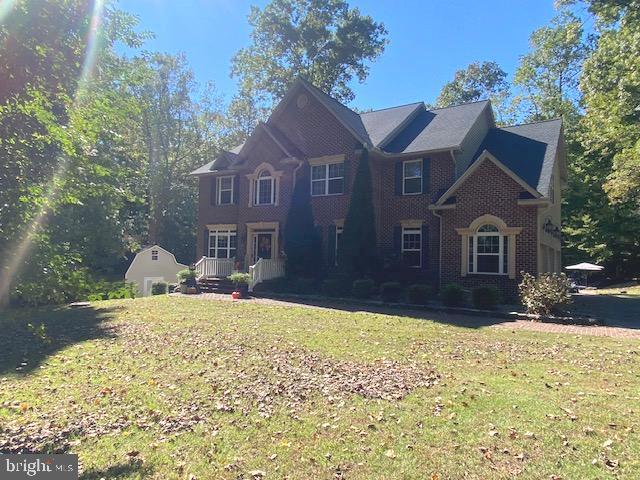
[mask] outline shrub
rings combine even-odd
[[[322,292],[324,295],[332,297],[345,296],[349,294],[348,288],[345,288],[345,283],[342,279],[334,278],[330,278],[322,281]]]
[[[400,300],[402,293],[402,285],[398,282],[386,282],[381,284],[380,288],[380,292],[383,302],[396,302]]]
[[[432,295],[432,290],[430,286],[425,284],[414,284],[409,286],[407,294],[409,302],[414,304],[423,305],[428,303]]]
[[[177,277],[179,281],[183,281],[189,279],[195,279],[197,275],[195,271],[196,270],[187,269],[183,269],[177,273]]]
[[[520,300],[530,314],[548,315],[553,312],[558,312],[565,306],[571,303],[570,288],[570,283],[565,274],[558,274],[546,273],[540,274],[537,278],[528,273],[522,272],[523,279],[519,286]]]
[[[309,278],[290,278],[288,284],[288,292],[299,294],[309,294],[318,293],[317,280]]]
[[[447,306],[459,306],[463,304],[465,299],[465,294],[464,290],[459,284],[451,284],[445,285],[442,289],[440,294],[443,304]]]
[[[372,294],[374,286],[373,280],[369,279],[360,279],[354,281],[352,285],[352,295],[358,298],[364,298],[362,299],[370,298]]]
[[[496,287],[492,286],[484,286],[472,289],[472,300],[473,304],[476,308],[483,309],[494,309],[500,300],[500,295],[499,291]]]
[[[233,273],[227,277],[231,282],[233,282],[236,287],[236,289],[239,285],[244,284],[248,285],[251,279],[251,275],[248,273],[236,272],[234,273]]]
[[[154,295],[162,295],[167,293],[167,283],[163,282],[159,282],[157,283],[153,283],[152,285],[151,294]]]

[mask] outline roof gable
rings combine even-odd
[[[491,161],[514,181],[522,186],[524,190],[532,196],[531,198],[539,198],[541,195],[526,182],[502,162],[485,149],[474,162],[453,184],[437,201],[434,205],[439,206],[446,204],[448,199],[452,197],[455,192],[462,186],[485,161]]]
[[[530,186],[544,196],[547,196],[552,173],[560,144],[562,127],[561,118],[548,121],[539,122],[508,127],[490,129],[487,135],[481,144],[474,158],[478,158],[485,150],[489,152]]]
[[[373,111],[361,113],[360,117],[372,143],[377,147],[381,147],[387,143],[393,136],[421,110],[424,110],[424,104],[420,102]]]

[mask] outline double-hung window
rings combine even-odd
[[[218,196],[217,201],[218,205],[227,205],[233,203],[233,176],[227,176],[225,177],[218,177],[217,182],[218,180],[217,188],[218,186]]]
[[[479,227],[475,234],[469,237],[469,261],[468,270],[471,273],[486,274],[506,274],[508,271],[508,240],[506,236],[501,235],[497,227],[493,225],[486,224]]]
[[[417,160],[412,160],[403,162],[403,195],[421,194],[422,192],[423,162],[421,158]]]
[[[344,162],[339,163],[331,163],[311,166],[311,196],[335,195],[344,193]]]
[[[421,249],[422,241],[422,233],[420,228],[409,228],[405,227],[402,231],[402,247],[401,249],[403,264],[409,267],[421,267],[421,261],[422,253]]]
[[[271,205],[275,203],[275,196],[276,192],[275,183],[275,179],[267,169],[261,171],[255,181],[254,196],[254,205]]]
[[[209,253],[209,257],[221,259],[235,258],[236,254],[237,240],[236,230],[210,230],[209,235],[209,244],[208,249]]]

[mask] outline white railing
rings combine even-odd
[[[221,278],[226,277],[234,272],[234,259],[219,259],[203,256],[195,265],[196,272],[198,278],[203,276],[212,277],[219,277]]]
[[[249,291],[253,291],[255,286],[264,281],[276,278],[283,277],[285,273],[284,260],[280,259],[264,259],[260,258],[255,264],[249,267],[249,272],[251,276],[249,287]]]

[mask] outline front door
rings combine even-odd
[[[254,264],[259,258],[266,259],[272,259],[272,241],[273,233],[256,233],[254,236],[254,241],[253,250],[254,254],[253,256]]]

